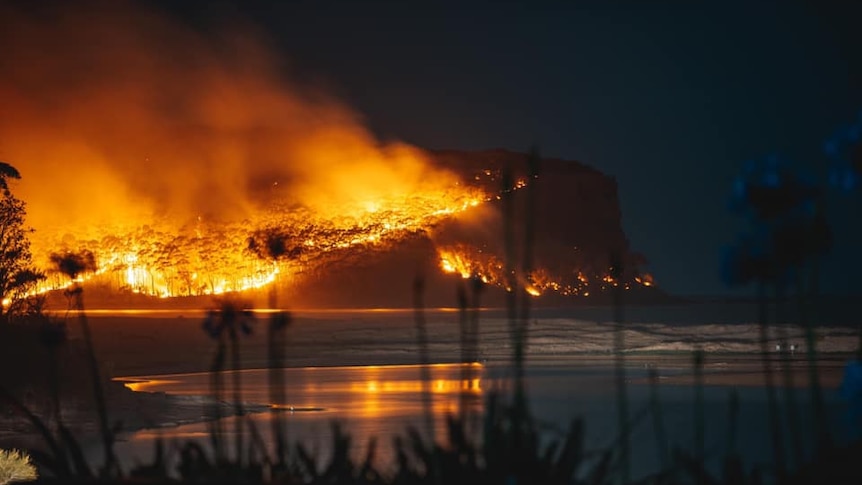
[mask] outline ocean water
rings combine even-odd
[[[469,416],[477,440],[486,400],[493,392],[505,398],[513,390],[509,322],[501,310],[481,311],[477,363],[460,364],[459,313],[451,308],[426,311],[430,361],[426,382],[419,362],[412,311],[384,310],[298,311],[289,330],[285,402],[274,402],[268,386],[263,331],[243,342],[242,396],[245,402],[277,405],[287,420],[289,440],[303,444],[324,462],[331,452],[332,423],[339,422],[352,436],[352,451],[358,459],[365,454],[370,438],[377,438],[377,464],[387,470],[393,463],[392,439],[412,426],[441,443],[446,443],[445,419],[448,414]],[[698,412],[704,416],[705,448],[710,466],[717,467],[723,454],[732,448],[741,452],[751,466],[772,462],[765,389],[761,387],[758,328],[752,321],[756,310],[752,305],[695,305],[688,306],[636,308],[627,310],[623,331],[627,381],[626,394],[632,425],[632,476],[642,476],[660,469],[667,458],[663,450],[694,448]],[[613,360],[614,325],[608,308],[586,308],[575,310],[537,310],[530,321],[527,352],[526,383],[530,408],[548,441],[560,436],[572,419],[583,419],[586,425],[585,444],[588,450],[602,451],[619,440]],[[806,370],[803,328],[790,319],[772,328],[768,339],[774,366],[779,367],[777,345],[795,345],[789,361],[796,377],[795,389],[778,391],[785,449],[791,449],[795,439],[808,454],[813,448],[815,429],[810,396],[799,376]],[[828,426],[837,437],[846,429],[848,409],[837,390],[841,366],[858,344],[858,332],[844,312],[819,320],[816,343],[822,365],[836,367],[838,378],[824,380],[823,398],[826,403]],[[146,463],[158,438],[177,445],[189,439],[207,444],[211,424],[199,423],[130,433],[122,437],[117,449],[126,464]],[[137,376],[136,390],[184,395],[211,395],[209,373],[200,371]],[[696,349],[705,353],[703,408],[695,405],[691,354]],[[269,411],[247,415],[244,429],[255,426],[267,447],[272,448]],[[422,391],[430,392],[433,432],[425,426]],[[222,429],[230,444],[236,418],[223,418]],[[734,392],[740,404],[734,418],[730,404]],[[199,325],[195,312],[182,318],[191,325]],[[794,413],[785,405],[788,394],[796,401]],[[656,371],[657,385],[650,385],[649,371]],[[229,393],[232,374],[223,375]]]
[[[370,438],[378,438],[377,463],[385,470],[393,465],[392,437],[405,436],[408,425],[419,429],[426,438],[432,436],[424,424],[422,367],[416,365],[316,367],[287,370],[287,402],[271,403],[266,370],[241,371],[243,399],[250,402],[279,404],[286,419],[289,440],[301,443],[323,462],[331,454],[332,422],[339,422],[353,437],[352,453],[358,459],[365,455]],[[598,452],[616,443],[619,437],[613,367],[595,362],[585,362],[579,365],[530,365],[526,378],[530,408],[548,440],[560,437],[571,419],[583,418],[586,425],[585,448]],[[652,388],[647,382],[647,369],[630,367],[626,370],[630,380],[626,390],[633,429],[631,437],[632,471],[636,477],[659,470],[663,464],[662,447],[694,450],[696,414],[693,385],[662,385]],[[707,456],[717,465],[722,453],[732,448],[742,452],[751,465],[768,464],[772,460],[765,391],[761,386],[705,386],[704,391],[705,440]],[[430,366],[427,387],[431,400],[435,441],[446,443],[445,416],[463,413],[472,419],[475,439],[481,439],[480,427],[485,400],[492,391],[508,397],[512,382],[507,369],[476,365],[442,364]],[[175,427],[141,431],[125,436],[116,449],[125,463],[144,463],[151,458],[155,440],[163,439],[169,444],[195,440],[207,446],[211,423],[198,423]],[[799,405],[792,419],[785,404],[781,405],[782,427],[787,448],[791,444],[790,428],[797,430],[809,453],[814,439],[813,414],[806,388],[792,390]],[[139,389],[189,395],[209,394],[209,375],[205,373],[155,376]],[[823,391],[832,431],[839,434],[848,409],[834,388]],[[255,426],[270,451],[274,441],[270,433],[271,413],[248,414],[245,426]],[[222,436],[232,445],[236,418],[223,418]],[[739,400],[738,415],[731,419],[730,392],[736,392]],[[657,393],[659,408],[651,405],[651,390]],[[667,437],[664,444],[657,438],[663,434]],[[227,384],[232,376],[225,374]]]
[[[411,364],[419,363],[415,322],[411,309],[300,310],[292,312],[292,322],[287,331],[286,366],[291,367],[311,367],[349,365]],[[213,345],[200,328],[205,311],[147,310],[105,311],[89,310],[96,344],[107,342],[98,349],[100,357],[116,366],[115,376],[153,374],[152,369],[172,373],[209,370]],[[689,355],[698,348],[710,355],[757,354],[760,350],[755,304],[711,304],[631,307],[625,308],[623,349],[627,354],[662,355],[674,354]],[[611,355],[614,350],[613,310],[606,307],[586,307],[573,309],[537,309],[532,312],[528,327],[528,358],[529,362],[562,360],[563,365],[572,357]],[[860,321],[853,304],[846,302],[810,312],[816,326],[818,355],[828,355],[856,352]],[[426,310],[430,363],[460,362],[461,316],[456,308]],[[503,365],[511,359],[512,349],[508,318],[502,309],[484,309],[479,312],[478,361]],[[797,357],[806,351],[803,327],[791,308],[784,309],[782,318],[771,318],[768,344],[771,350],[780,344],[793,345]],[[266,312],[258,312],[253,334],[242,338],[243,367],[267,368]],[[155,359],[152,346],[157,343],[161,354]]]

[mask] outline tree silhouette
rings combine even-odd
[[[28,234],[31,230],[25,226],[26,206],[23,201],[14,197],[9,188],[8,179],[20,179],[20,174],[13,166],[0,161],[0,218],[0,299],[3,303],[0,307],[0,323],[8,321],[10,317],[22,311],[24,301],[36,284],[45,276],[33,268]]]
[[[7,179],[11,178],[14,179],[21,179],[20,172],[10,164],[0,161],[0,189],[6,197],[10,197],[10,192]]]

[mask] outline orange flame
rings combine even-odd
[[[361,117],[337,100],[315,88],[285,79],[280,61],[250,32],[243,30],[211,38],[140,4],[108,2],[67,6],[63,3],[29,9],[0,6],[0,45],[16,46],[0,57],[0,158],[18,168],[23,178],[13,191],[28,204],[28,222],[35,230],[31,239],[37,264],[47,268],[47,254],[66,248],[88,248],[96,254],[100,271],[93,276],[121,289],[160,296],[214,294],[260,287],[280,278],[315,270],[340,250],[388,244],[484,202],[485,196],[460,185],[456,175],[432,166],[422,151],[399,142],[381,144],[360,122]],[[263,261],[245,251],[251,231],[277,227],[303,239],[290,263]],[[66,285],[60,276],[51,276],[39,291]]]
[[[483,282],[503,288],[507,288],[504,277],[505,272],[503,264],[496,256],[464,244],[438,247],[439,266],[445,273],[456,274],[465,279],[473,277],[481,278]],[[578,295],[588,297],[592,288],[604,291],[620,284],[609,274],[595,275],[591,278],[581,271],[575,271],[571,275],[555,274],[546,268],[537,268],[518,283],[524,291],[535,298],[549,292],[567,296]],[[634,277],[634,282],[646,287],[653,286],[652,275],[645,274]],[[627,282],[622,287],[629,291],[633,286]]]

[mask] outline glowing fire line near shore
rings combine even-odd
[[[519,278],[518,285],[531,296],[537,297],[547,293],[554,293],[565,296],[580,296],[589,297],[592,289],[593,294],[622,285],[624,290],[630,290],[636,285],[647,287],[653,286],[653,277],[648,274],[635,276],[632,281],[618,281],[609,274],[587,275],[578,269],[568,274],[552,274],[546,267],[533,270],[526,278]],[[508,289],[503,261],[494,255],[463,244],[438,248],[439,266],[444,273],[459,275],[462,279],[479,278],[483,283]]]
[[[38,261],[45,263],[50,253],[62,247],[88,249],[95,253],[98,271],[82,275],[77,280],[107,284],[114,290],[160,297],[214,295],[263,288],[281,278],[295,278],[325,270],[333,262],[365,257],[369,251],[388,251],[411,236],[424,234],[440,222],[500,197],[460,185],[448,190],[432,190],[403,197],[377,200],[336,208],[327,216],[305,208],[288,207],[276,201],[252,219],[229,224],[196,220],[177,229],[166,223],[154,223],[131,229],[119,228],[89,237],[76,238],[66,234],[58,239],[34,238],[34,251]],[[477,278],[487,285],[507,288],[503,262],[499,257],[466,244],[454,244],[437,247],[440,268],[444,273],[459,275],[462,279]],[[568,274],[554,274],[543,267],[518,280],[518,286],[535,298],[547,293],[585,297],[621,285],[608,273],[588,275],[578,269]],[[249,249],[250,238],[266,233],[278,235],[284,253],[277,259],[262,257]],[[68,287],[71,283],[62,275],[48,272],[48,277],[36,291],[40,293]],[[626,291],[637,285],[648,287],[653,285],[652,276],[645,274],[621,283]],[[522,179],[511,190],[527,186]]]
[[[89,237],[34,238],[34,252],[38,261],[47,267],[48,255],[59,248],[88,249],[96,255],[98,271],[81,278],[107,284],[117,290],[162,297],[216,295],[265,287],[280,277],[291,277],[324,269],[333,261],[361,255],[366,251],[391,249],[399,242],[413,235],[422,233],[444,220],[477,206],[488,199],[485,195],[474,189],[456,187],[449,190],[432,190],[403,197],[364,203],[333,210],[340,216],[328,216],[301,208],[287,208],[276,202],[254,218],[234,223],[212,223],[199,219],[178,229],[166,224],[150,224],[129,230],[119,228]],[[261,231],[269,231],[280,236],[286,252],[279,259],[262,258],[249,250],[250,237]],[[38,293],[66,287],[70,283],[61,274],[50,274],[38,289]]]

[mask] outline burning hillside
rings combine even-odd
[[[411,300],[403,290],[417,271],[429,275],[439,296],[431,301],[451,304],[451,281],[440,276],[481,279],[488,287],[506,288],[500,221],[501,187],[495,187],[502,164],[522,165],[524,155],[496,151],[456,154],[458,170],[446,164],[446,154],[429,154],[438,170],[450,171],[459,177],[447,190],[422,192],[339,208],[324,214],[289,202],[276,186],[266,188],[270,198],[255,216],[235,222],[196,219],[178,228],[156,221],[122,233],[107,231],[99,237],[77,238],[67,233],[50,242],[37,237],[37,250],[44,256],[56,248],[86,248],[97,254],[99,273],[87,276],[117,292],[129,292],[162,297],[207,295],[254,289],[277,283],[298,304],[336,305],[351,304],[403,305]],[[546,161],[552,176],[531,181],[521,176],[510,189],[519,197],[527,183],[535,183],[552,197],[573,193],[566,183],[575,182],[584,187],[571,201],[555,200],[549,207],[546,195],[540,195],[536,244],[538,267],[518,280],[518,286],[534,296],[581,297],[598,296],[621,284],[625,289],[651,287],[651,276],[636,273],[641,260],[625,251],[627,272],[619,282],[608,273],[608,248],[627,246],[618,224],[615,194],[608,200],[599,191],[606,176],[573,162]],[[59,288],[66,282],[55,273],[45,282],[44,289]],[[594,222],[577,226],[578,214],[593,214]],[[492,167],[480,169],[478,180],[470,166]],[[357,301],[345,301],[346,295],[355,295]]]
[[[498,225],[500,192],[540,183],[537,251],[563,259],[538,259],[542,268],[525,277],[523,286],[533,293],[587,294],[584,284],[607,278],[607,258],[596,258],[596,248],[627,249],[617,218],[601,211],[616,204],[615,188],[588,210],[558,199],[560,188],[517,175],[510,188],[501,186],[499,171],[512,155],[480,156],[466,162],[450,153],[428,153],[401,143],[378,141],[363,125],[359,115],[315,87],[291,81],[288,70],[247,28],[211,36],[137,4],[110,2],[70,9],[62,2],[45,5],[0,6],[0,45],[16,46],[0,57],[0,158],[18,167],[23,177],[13,192],[27,203],[35,264],[47,269],[51,252],[87,249],[95,254],[99,271],[90,277],[115,291],[165,297],[206,295],[264,287],[277,281],[297,290],[325,279],[330,286],[349,268],[371,267],[384,254],[396,253],[421,240],[430,245],[415,256],[433,264],[434,271],[476,276],[492,284],[502,284]],[[582,214],[564,224],[578,234],[546,232],[559,213]],[[66,281],[50,273],[41,290],[62,287]],[[425,263],[400,264],[399,271],[415,272]],[[588,185],[598,177],[589,171]]]
[[[503,150],[476,152],[440,151],[428,154],[435,165],[458,174],[464,186],[485,194],[485,201],[470,209],[446,218],[421,233],[405,238],[394,250],[352,259],[346,271],[328,271],[325,275],[308,279],[294,289],[295,298],[313,306],[344,305],[403,306],[411,302],[410,281],[418,272],[426,277],[426,304],[437,306],[455,305],[456,281],[476,278],[486,283],[482,304],[502,306],[506,286],[504,232],[502,171],[509,165],[514,171],[511,191],[517,211],[514,215],[517,257],[523,252],[526,188],[531,183],[535,189],[535,208],[531,216],[533,236],[533,269],[527,276],[519,273],[515,279],[518,288],[537,297],[536,303],[542,305],[564,305],[584,301],[608,301],[615,287],[627,290],[627,300],[652,300],[660,295],[651,276],[641,271],[646,262],[644,257],[632,251],[622,230],[614,178],[575,161],[542,159],[540,177],[531,179],[526,175],[527,155]],[[618,279],[611,275],[613,253],[620,255],[623,271]],[[519,256],[514,266],[522,268]]]
[[[396,198],[382,199],[364,207],[344,207],[341,216],[330,217],[305,207],[291,207],[275,201],[254,216],[236,222],[196,220],[179,227],[154,222],[123,232],[116,227],[90,238],[77,238],[69,234],[57,234],[53,241],[44,236],[34,238],[34,251],[44,263],[48,255],[59,248],[84,248],[93,252],[97,257],[98,274],[86,276],[110,285],[113,289],[163,297],[209,295],[259,288],[274,282],[278,278],[288,284],[309,275],[318,275],[334,266],[340,266],[374,252],[395,250],[401,241],[415,234],[423,234],[446,218],[469,209],[484,201],[480,193],[455,186],[454,190],[420,193]],[[43,289],[60,288],[65,282],[60,275],[55,274],[45,282]],[[277,252],[271,250],[272,244],[278,244],[281,250]]]

